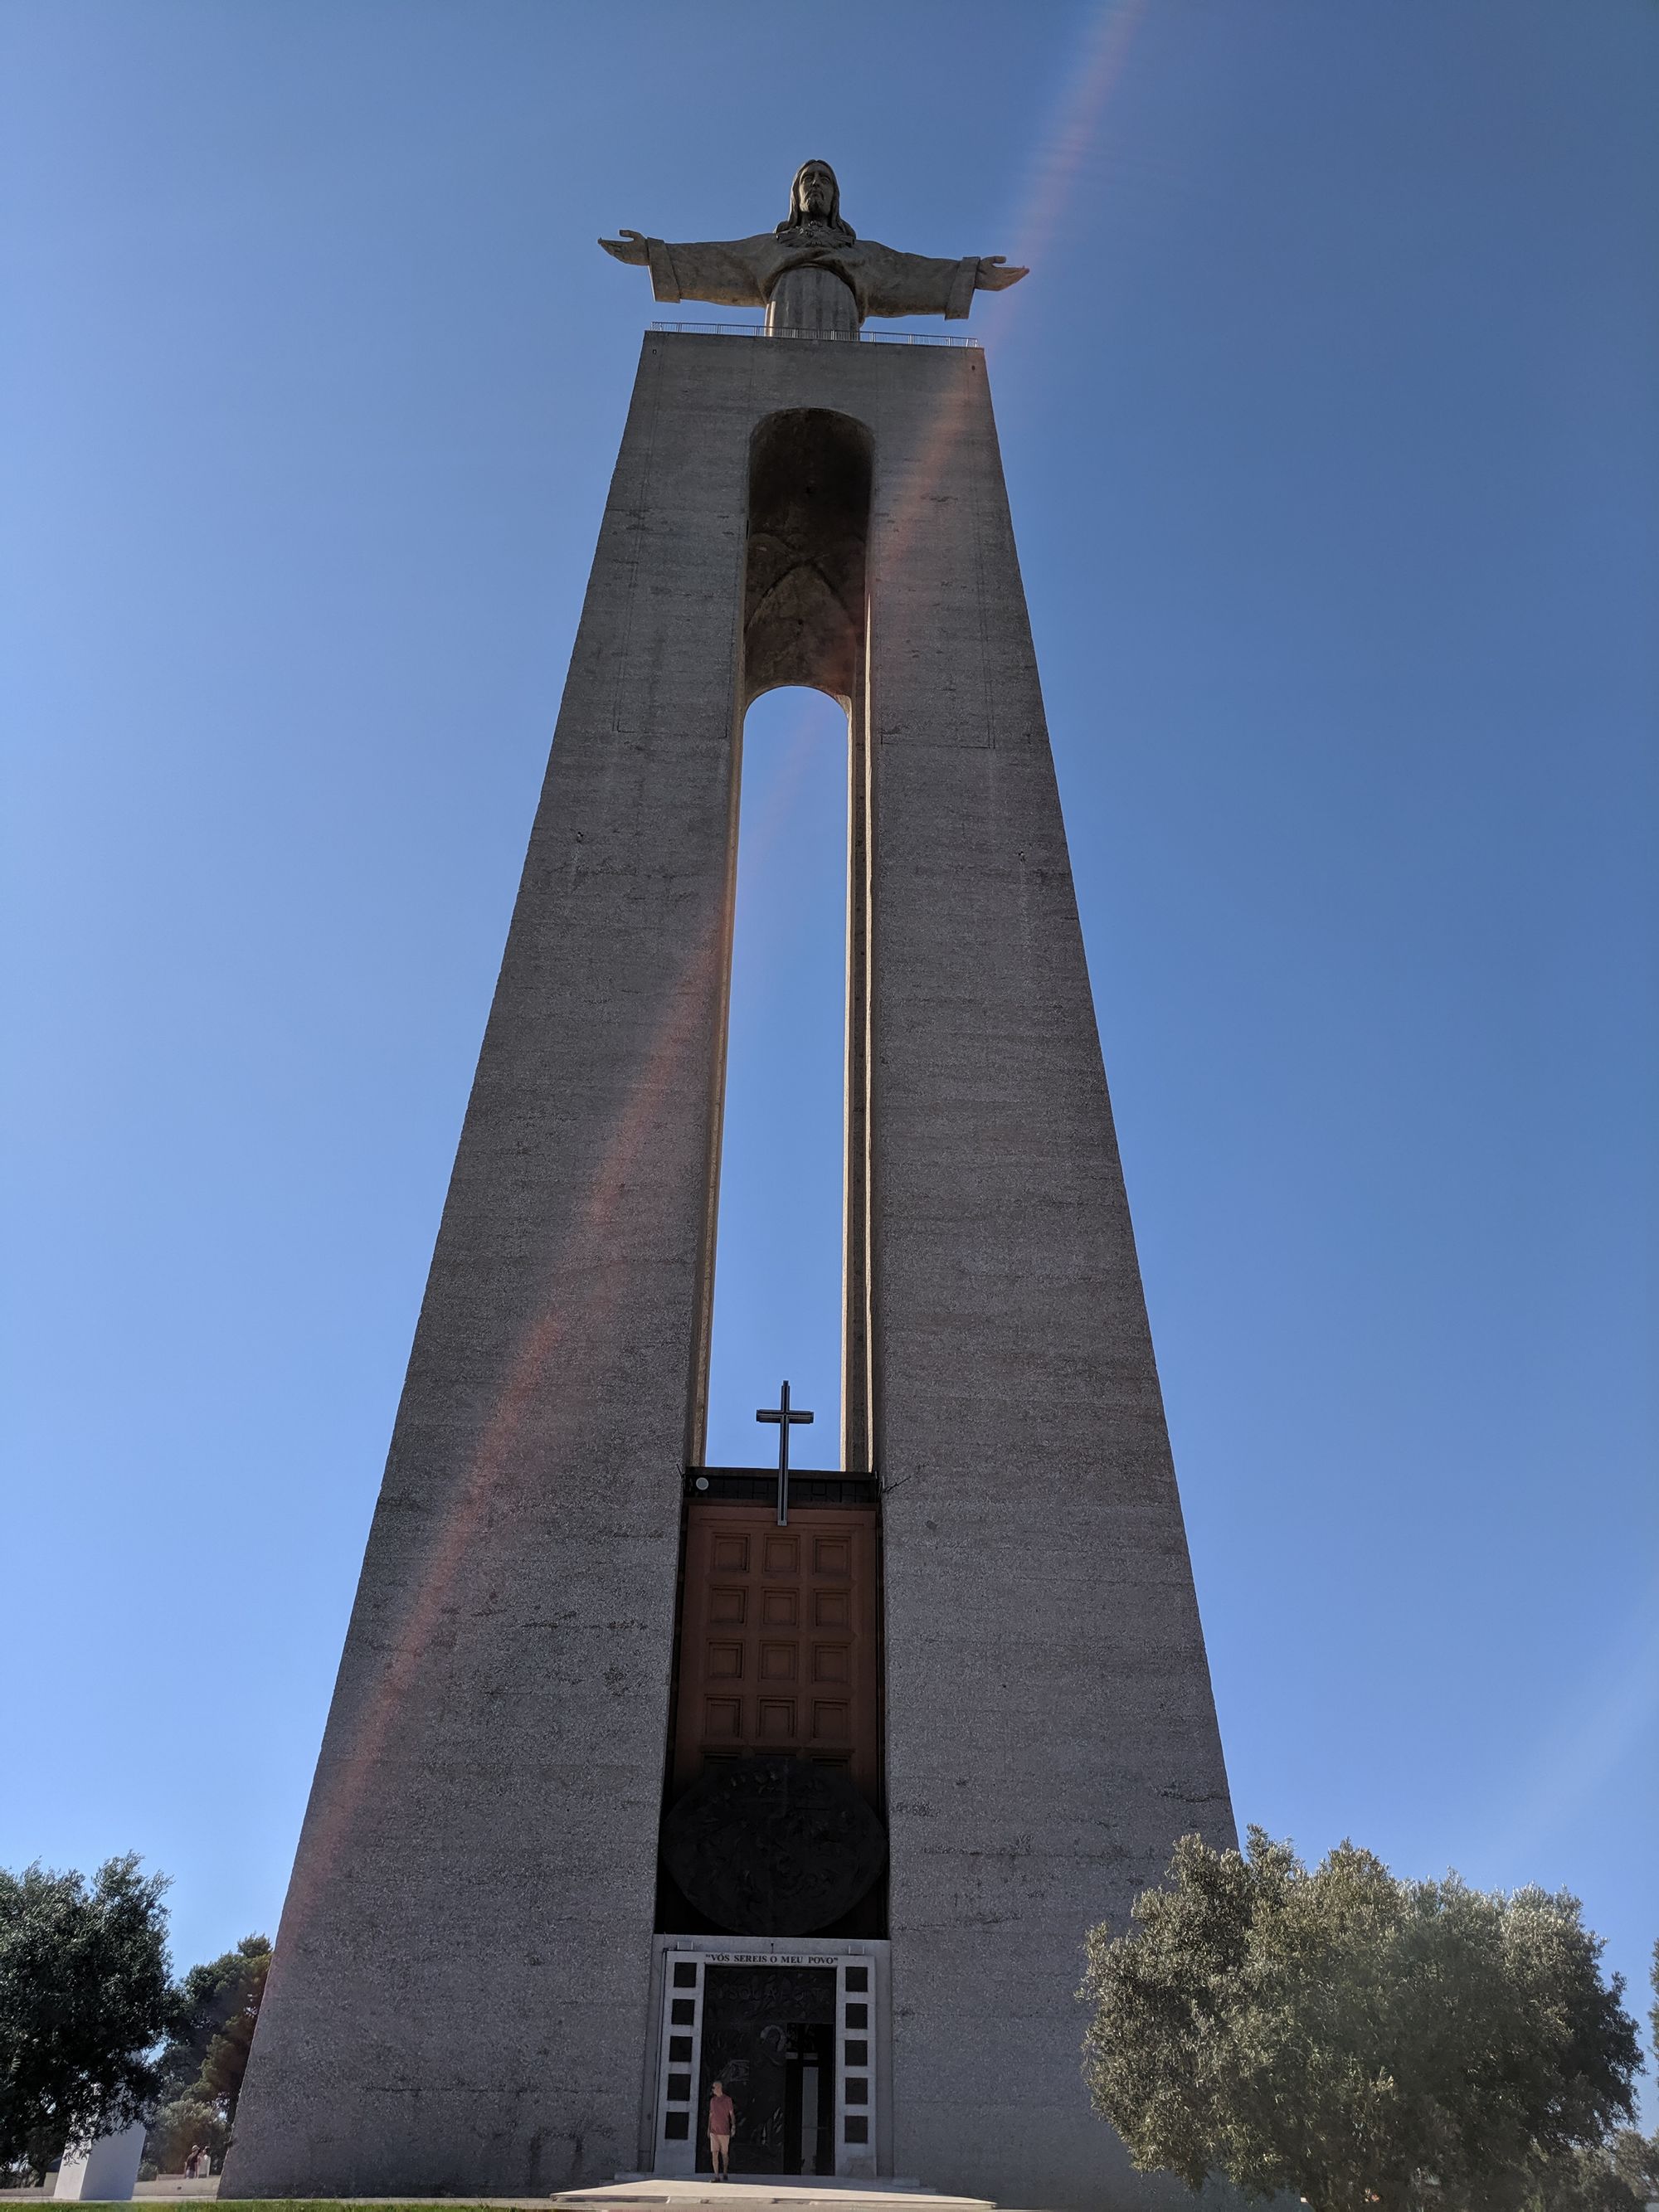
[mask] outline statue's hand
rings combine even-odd
[[[1016,283],[1030,272],[1028,267],[1012,267],[1006,265],[1006,257],[996,256],[980,258],[975,280],[975,289],[999,292]]]
[[[623,228],[617,240],[602,238],[598,241],[606,252],[619,261],[632,265],[647,265],[649,258],[646,235]]]

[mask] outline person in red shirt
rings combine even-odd
[[[717,2175],[729,2172],[729,2154],[735,2114],[733,2101],[724,2092],[722,2081],[716,2080],[712,2083],[708,2125],[708,2137],[714,2171]]]

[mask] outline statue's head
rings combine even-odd
[[[839,188],[834,170],[825,161],[812,159],[804,163],[797,172],[791,188],[790,212],[786,222],[778,226],[779,235],[809,221],[823,224],[852,239],[854,234],[841,217]]]

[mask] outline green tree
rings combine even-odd
[[[1659,2198],[1659,2130],[1649,2137],[1632,2129],[1620,2129],[1605,2142],[1580,2149],[1543,2167],[1529,2196],[1527,2212],[1645,2212],[1645,2207]],[[1649,2014],[1657,2058],[1659,2055],[1659,1942],[1656,1942],[1650,1972],[1656,2002]]]
[[[1543,2166],[1528,2193],[1526,2212],[1640,2212],[1659,2192],[1659,2138],[1649,2138],[1632,2130],[1620,2130],[1604,2144],[1583,2148]]]
[[[0,2166],[27,2165],[38,2173],[70,2142],[129,2125],[151,2110],[161,2086],[154,2049],[180,2018],[166,1951],[165,1877],[141,1875],[136,1854],[107,1861],[90,1885],[79,1872],[53,1874],[33,1864],[19,1876],[0,1869]]]
[[[185,2017],[161,2058],[161,2106],[146,2141],[146,2157],[161,2172],[179,2171],[193,2146],[209,2149],[217,2166],[228,2146],[253,2031],[271,1960],[269,1938],[257,1934],[244,1938],[236,1949],[190,1970],[182,1986]]]
[[[1129,1934],[1091,1930],[1083,1996],[1093,2008],[1084,2068],[1097,2107],[1124,2139],[1138,2167],[1174,2171],[1195,2188],[1217,2173],[1256,2197],[1287,2191],[1318,2212],[1397,2212],[1436,2203],[1489,2212],[1538,2203],[1581,2173],[1577,2161],[1630,2118],[1639,2048],[1618,1978],[1602,1982],[1599,1941],[1583,1927],[1577,1899],[1531,1888],[1508,1897],[1471,1891],[1454,1875],[1438,1882],[1398,1881],[1375,1856],[1345,1842],[1310,1873],[1290,1847],[1252,1828],[1247,1853],[1211,1851],[1194,1836],[1179,1844],[1164,1886],[1137,1899]]]

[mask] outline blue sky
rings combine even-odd
[[[1239,1815],[1318,1853],[1346,1833],[1406,1872],[1568,1885],[1638,1984],[1659,1930],[1659,1545],[1652,1389],[1659,13],[1639,0],[553,5],[553,0],[21,0],[0,15],[0,202],[7,285],[19,301],[3,354],[1,684],[7,749],[7,1689],[0,1861],[86,1864],[131,1847],[173,1876],[181,1964],[275,1924],[643,325],[641,272],[617,268],[592,241],[621,226],[720,237],[771,223],[798,161],[821,153],[839,168],[850,219],[887,242],[930,252],[1003,252],[1033,264],[973,327],[986,341],[1119,1123]],[[730,1178],[712,1453],[744,1445],[787,1364],[822,1416],[834,1384],[835,820],[842,801],[833,730],[785,699],[750,729],[744,891],[760,916],[733,1027],[734,1112],[748,1115]],[[797,1057],[781,1062],[780,1009],[801,1015]]]

